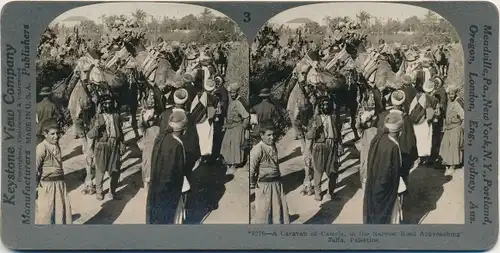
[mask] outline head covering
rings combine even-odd
[[[43,130],[46,131],[50,130],[51,129],[59,129],[59,125],[57,121],[54,119],[51,119],[47,120],[42,123],[43,127]]]
[[[211,79],[209,79],[205,82],[204,87],[205,90],[210,92],[211,91],[215,89],[215,81]]]
[[[403,126],[403,118],[401,113],[394,112],[390,112],[385,118],[384,122],[384,126],[388,129],[390,133],[396,133],[401,131]]]
[[[437,77],[433,78],[433,83],[437,86],[441,86],[443,83],[442,79],[440,77]]]
[[[270,92],[269,88],[263,88],[260,93],[259,96],[262,97],[266,97],[270,96]]]
[[[457,90],[459,90],[457,86],[453,85],[450,85],[446,87],[446,93],[455,93],[459,91]]]
[[[183,82],[184,84],[194,82],[194,79],[192,75],[188,73],[187,73],[183,75]]]
[[[182,105],[187,101],[188,97],[188,93],[186,89],[180,88],[182,89],[177,89],[174,93],[174,103],[177,104]]]
[[[214,78],[214,81],[217,82],[215,83],[219,85],[224,84],[224,78],[220,75],[216,75]]]
[[[391,97],[391,101],[392,105],[397,106],[402,105],[404,103],[405,99],[405,94],[404,92],[400,90],[395,90],[397,91],[392,92]]]
[[[50,87],[46,86],[45,86],[41,88],[39,95],[44,96],[51,95],[52,93],[52,91]]]
[[[423,91],[429,93],[433,91],[435,87],[435,86],[434,82],[430,81],[425,81],[422,88],[423,88]]]
[[[231,83],[229,86],[229,91],[236,91],[236,92],[240,90],[241,87],[240,86],[238,83]]]
[[[174,110],[170,116],[169,119],[169,125],[172,129],[173,131],[178,132],[184,130],[186,127],[187,121],[187,117],[186,113],[182,110]]]

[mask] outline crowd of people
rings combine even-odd
[[[167,80],[164,88],[150,82],[143,97],[131,98],[140,100],[139,127],[142,131],[142,138],[138,144],[142,152],[142,182],[147,193],[146,224],[181,224],[189,218],[189,209],[198,208],[196,204],[207,190],[198,185],[193,175],[194,171],[203,166],[228,166],[228,173],[233,173],[244,164],[248,158],[245,154],[245,144],[250,117],[245,99],[240,96],[241,83],[225,83],[226,69],[214,67],[210,48],[191,43],[180,57],[187,59],[180,62],[180,67],[175,80]],[[96,73],[105,70],[121,51],[119,40],[127,36],[130,30],[120,30],[122,23],[112,28],[112,43],[105,43],[101,51],[86,46],[77,63],[70,83],[74,82],[68,108],[71,112],[73,123],[74,138],[81,139],[87,174],[82,191],[83,195],[95,195],[98,201],[122,199],[117,191],[118,183],[122,169],[123,155],[126,151],[123,113],[114,96],[108,92],[95,92],[95,86],[107,87]],[[53,97],[52,87],[43,86],[39,95],[42,99],[37,105],[36,113],[37,125],[37,197],[36,224],[71,224],[71,206],[66,187],[61,151],[59,143],[63,127],[64,109]],[[159,40],[148,49],[152,58],[163,52],[182,47],[182,43]],[[106,172],[111,180],[108,192],[103,189],[103,180]],[[73,97],[74,92],[84,93],[83,99]],[[126,69],[138,66],[140,62],[136,65],[126,64],[120,67]],[[216,204],[208,208],[217,209]],[[202,73],[200,79],[197,73]]]
[[[446,74],[435,69],[437,64],[425,52],[419,55],[420,50],[412,46],[399,45],[391,47],[399,50],[389,51],[390,46],[381,40],[379,46],[372,49],[368,53],[376,52],[377,57],[394,57],[394,52],[401,53],[400,57],[408,62],[414,61],[415,65],[393,79],[387,79],[382,88],[368,80],[365,97],[359,105],[360,112],[356,124],[360,137],[355,139],[355,145],[360,154],[360,164],[359,173],[361,186],[364,193],[363,218],[365,224],[398,224],[403,221],[402,212],[404,197],[408,195],[409,174],[420,165],[433,166],[437,168],[445,167],[444,176],[452,176],[457,168],[463,164],[464,110],[463,99],[459,97],[459,83],[447,83]],[[305,166],[305,176],[301,193],[305,196],[313,196],[316,201],[323,201],[321,185],[323,174],[329,179],[327,193],[332,201],[340,200],[335,190],[341,166],[339,157],[343,154],[344,148],[341,130],[343,124],[340,113],[341,105],[335,97],[330,94],[310,94],[316,95],[310,102],[314,108],[309,116],[292,118],[292,122],[304,121],[297,123],[306,127],[298,129],[294,126],[296,138],[300,140]],[[253,109],[253,122],[262,140],[253,148],[250,157],[250,172],[251,188],[255,190],[255,212],[252,218],[252,223],[263,224],[285,224],[290,222],[286,197],[283,189],[275,140],[281,129],[276,128],[280,119],[278,106],[265,99]],[[308,52],[302,55],[294,71],[304,77],[300,86],[303,91],[314,89],[313,85],[326,85],[306,79],[314,76],[306,74],[313,70],[322,71],[316,66],[325,66],[324,59],[330,59],[341,52],[339,45],[350,43],[349,38],[361,39],[367,36],[341,36],[339,30],[335,30],[333,40],[326,39],[321,47],[308,47]],[[259,96],[269,97],[269,89],[265,88]],[[295,106],[306,107],[308,101]],[[309,62],[304,67],[299,62]],[[386,60],[393,62],[394,58]],[[377,65],[373,65],[376,72]],[[381,59],[377,58],[375,64]]]

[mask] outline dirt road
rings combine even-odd
[[[145,224],[146,193],[142,187],[141,169],[141,150],[131,140],[133,133],[130,128],[126,126],[125,130],[127,143],[129,148],[122,158],[122,171],[117,192],[121,198],[120,200],[110,200],[106,198],[102,201],[98,201],[94,195],[83,195],[81,191],[86,173],[80,141],[73,139],[71,129],[62,137],[60,142],[67,185],[75,224]],[[248,190],[248,170],[240,169],[233,175],[225,176],[225,173],[219,174],[222,182],[213,193],[208,193],[210,201],[214,202],[215,210],[210,211],[204,204],[199,204],[200,208],[188,218],[190,223],[197,224],[201,223],[220,224],[248,224],[249,211]],[[212,168],[201,168],[196,172],[198,177],[213,181]],[[105,175],[104,190],[109,189],[109,181]],[[222,167],[217,167],[218,171],[223,171]]]
[[[287,199],[292,224],[362,224],[363,193],[360,188],[359,171],[359,154],[352,144],[353,135],[348,125],[344,123],[343,132],[344,143],[348,144],[342,158],[341,174],[339,177],[336,191],[341,199],[333,202],[325,197],[322,202],[315,201],[313,196],[304,196],[300,195],[301,186],[304,178],[303,163],[299,141],[295,140],[293,130],[289,131],[277,145],[280,158],[280,167],[283,177],[283,184]],[[444,177],[444,171],[428,167],[420,166],[410,173],[408,189],[409,193],[405,202],[405,209],[403,213],[405,223],[440,224],[464,224],[464,175],[462,169],[457,170],[452,177]],[[323,178],[322,185],[323,192],[327,190],[327,179]],[[255,207],[252,202],[252,213]]]

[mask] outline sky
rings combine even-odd
[[[98,23],[100,22],[99,17],[102,15],[119,15],[124,14],[129,16],[138,9],[142,9],[147,13],[157,18],[162,18],[165,16],[172,18],[181,18],[190,14],[198,15],[206,8],[200,6],[184,4],[170,3],[139,3],[135,2],[131,3],[104,3],[88,5],[70,10],[57,17],[52,23],[60,21],[72,16],[83,16]],[[225,15],[212,9],[212,13],[216,16],[225,16]]]
[[[333,17],[343,17],[348,16],[352,18],[356,18],[356,14],[362,11],[369,13],[372,17],[376,17],[384,19],[390,18],[402,21],[412,16],[423,17],[428,11],[428,9],[409,5],[389,3],[378,3],[354,2],[348,3],[342,2],[344,3],[330,3],[314,4],[298,7],[284,11],[272,18],[269,22],[278,24],[285,23],[295,18],[308,18],[319,23],[320,25],[324,25],[324,18],[328,16]]]

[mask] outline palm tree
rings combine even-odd
[[[367,25],[367,24],[371,18],[371,15],[365,11],[362,11],[357,14],[356,15],[357,19],[359,20],[362,25]]]
[[[147,20],[146,19],[148,18],[148,14],[144,11],[141,9],[137,9],[132,15],[138,23],[142,26],[144,26],[145,25]]]

